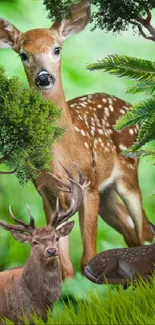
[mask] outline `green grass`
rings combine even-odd
[[[48,319],[47,324],[51,325],[82,324],[94,325],[96,324],[119,325],[128,325],[132,324],[139,325],[151,325],[155,324],[155,277],[151,284],[147,284],[143,281],[140,281],[136,288],[132,285],[125,291],[122,286],[113,286],[104,285],[98,286],[96,285],[88,290],[84,287],[80,298],[76,298],[74,303],[68,293],[68,301],[66,302],[62,300],[56,303],[52,315],[50,310],[48,313]],[[34,316],[35,325],[45,324],[42,320]],[[73,285],[74,280],[68,280],[68,284]],[[10,324],[10,322],[6,322],[6,324]],[[59,307],[61,302],[61,308]]]

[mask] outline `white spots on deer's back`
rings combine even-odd
[[[127,147],[122,144],[119,144],[119,148],[123,151],[127,149]]]
[[[101,129],[97,129],[98,133],[100,134],[104,134],[103,130]]]
[[[113,105],[109,105],[109,109],[112,113],[114,110],[114,106]]]
[[[84,137],[85,136],[87,135],[85,131],[81,129],[81,133]]]
[[[78,100],[82,101],[86,101],[87,100],[87,96],[83,97],[82,97]]]
[[[121,109],[120,108],[120,113],[123,115],[126,113],[125,110]]]
[[[130,135],[133,135],[134,134],[134,130],[130,128],[129,131]]]
[[[78,128],[79,127],[74,126],[74,129],[78,132],[82,131]]]
[[[115,125],[122,115],[124,115],[130,107],[126,102],[122,102],[118,99],[110,95],[109,96],[98,94],[91,95],[86,95],[80,98],[78,98],[76,102],[71,102],[70,107],[71,116],[73,114],[75,123],[74,128],[84,139],[83,143],[86,148],[92,148],[91,150],[102,152],[106,155],[116,151],[116,147],[113,141],[113,136],[117,136],[118,132],[120,138],[122,131],[115,130]],[[123,137],[121,142],[121,137],[117,145],[117,149],[123,151],[127,149],[126,140],[124,142]],[[137,134],[137,126],[125,130],[125,132],[128,132],[129,137],[133,135]],[[128,165],[128,168],[133,169],[134,167],[131,163],[131,166]],[[95,159],[97,159],[97,155],[95,155]]]
[[[89,148],[89,146],[87,142],[84,142],[85,147],[88,148]]]
[[[91,133],[93,137],[95,134],[95,127],[91,126]]]
[[[106,107],[104,108],[104,112],[107,118],[108,116],[109,118],[110,114],[108,107]]]
[[[126,105],[123,105],[123,110],[124,108],[127,112],[129,110],[131,106],[130,105],[126,103]]]

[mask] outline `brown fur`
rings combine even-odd
[[[30,85],[39,92],[46,98],[57,104],[62,110],[62,116],[58,124],[66,128],[65,134],[54,145],[52,149],[53,160],[51,164],[51,170],[64,180],[64,174],[59,163],[60,162],[74,174],[73,165],[73,160],[77,163],[85,176],[90,182],[90,186],[85,195],[84,203],[79,212],[80,224],[83,246],[82,269],[96,253],[97,218],[99,213],[103,219],[122,234],[128,245],[133,246],[140,245],[146,240],[152,240],[152,235],[149,229],[146,217],[142,207],[142,201],[138,181],[136,160],[123,158],[121,154],[122,149],[131,145],[136,138],[138,129],[134,128],[127,129],[117,133],[114,129],[114,125],[117,119],[122,116],[129,107],[127,103],[115,97],[104,94],[97,94],[85,96],[85,101],[81,98],[76,98],[67,103],[64,95],[61,78],[61,65],[60,58],[54,57],[53,50],[55,46],[62,46],[65,37],[77,33],[85,27],[89,20],[90,15],[89,2],[86,0],[82,0],[73,12],[72,20],[65,20],[62,22],[57,22],[49,29],[38,29],[21,34],[19,31],[18,41],[16,41],[13,48],[18,52],[24,50],[28,56],[28,63],[24,64],[25,71]],[[55,208],[56,195],[60,196],[61,208],[64,209],[69,201],[67,195],[57,191],[54,180],[43,174],[35,182],[36,187],[43,198],[43,203],[46,216],[47,222],[51,221]],[[65,243],[60,240],[61,259],[63,270],[63,277],[65,278],[73,276],[73,268],[69,256],[68,245],[65,238]],[[35,85],[35,78],[41,69],[48,71],[51,75],[55,77],[55,83],[50,89],[42,90]],[[126,207],[117,200],[117,194],[121,197]],[[1,40],[2,46],[5,45]],[[8,31],[8,38],[10,34]]]
[[[58,230],[56,230],[50,226],[39,229],[36,228],[29,236],[18,232],[12,231],[13,236],[18,240],[24,242],[29,242],[32,246],[31,254],[24,266],[11,269],[0,273],[0,317],[5,317],[15,322],[15,324],[23,324],[23,321],[19,318],[25,315],[29,320],[32,325],[33,322],[30,314],[34,312],[46,322],[47,316],[47,309],[52,308],[54,303],[59,297],[61,292],[62,276],[60,263],[58,254],[57,256],[48,257],[47,249],[54,248],[58,252],[58,243],[55,239],[65,230],[68,235],[68,231],[62,227]],[[37,240],[38,245],[34,245]],[[69,223],[65,226],[68,227]]]

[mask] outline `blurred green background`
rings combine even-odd
[[[133,95],[126,94],[126,89],[131,82],[124,79],[120,79],[101,72],[90,72],[86,70],[86,65],[101,59],[107,55],[114,53],[139,57],[147,59],[154,60],[155,44],[135,35],[133,37],[132,30],[116,36],[99,30],[90,32],[90,24],[82,33],[72,37],[65,42],[63,50],[62,67],[62,72],[63,82],[66,98],[69,99],[80,95],[97,92],[103,92],[121,97],[132,103],[138,101],[140,97]],[[42,207],[42,200],[32,184],[29,184],[24,187],[20,186],[15,176],[9,175],[0,175],[0,219],[10,221],[8,210],[9,205],[11,204],[13,211],[17,217],[27,220],[27,216],[25,203],[28,203],[35,217],[37,226],[45,225],[45,219]],[[0,16],[12,22],[16,27],[22,31],[35,28],[48,27],[52,24],[47,18],[47,14],[41,0],[0,0]],[[0,229],[0,270],[23,264],[29,254],[29,247],[15,241],[7,232]],[[154,212],[155,206],[154,196],[150,194],[155,190],[155,169],[150,162],[144,159],[140,161],[139,174],[139,179],[143,197],[143,204],[149,219],[155,222]],[[108,226],[103,221],[99,220],[98,229],[98,239],[97,244],[98,248],[98,252],[114,247],[121,247],[125,246],[122,236]],[[0,63],[6,70],[8,76],[15,75],[19,76],[26,87],[27,83],[23,68],[18,55],[10,49],[2,49],[0,52]],[[77,215],[75,215],[76,225],[73,230],[70,237],[71,251],[71,257],[76,272],[80,271],[80,259],[82,252],[81,240]],[[90,286],[89,280],[82,279],[77,273],[77,280],[83,285]]]

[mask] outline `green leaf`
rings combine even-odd
[[[126,77],[138,80],[142,80],[146,81],[154,79],[155,81],[155,62],[150,61],[132,57],[116,55],[117,54],[113,55],[110,55],[104,59],[97,63],[91,64],[87,66],[88,69],[92,71],[93,70],[100,70],[108,72],[111,74],[122,77]]]
[[[154,95],[155,93],[155,80],[149,80],[151,81],[141,82],[137,82],[133,84],[129,89],[128,87],[127,93],[134,94],[139,94],[143,93],[149,95],[147,94],[152,95]]]
[[[141,103],[136,104],[120,119],[117,123],[115,127],[118,130],[120,130],[126,127],[139,123],[143,122],[147,118],[153,114],[155,114],[155,99],[151,98],[150,99],[139,102]]]

